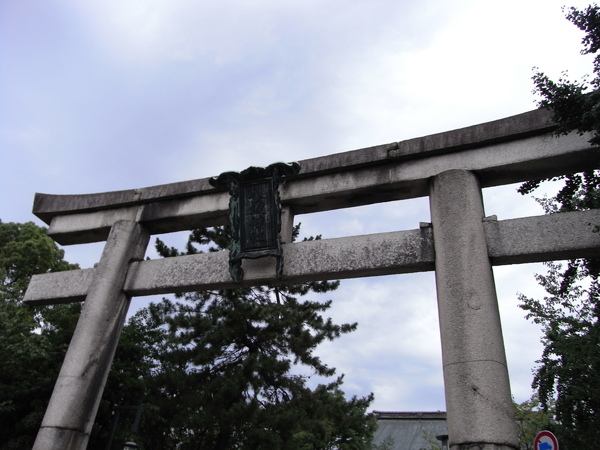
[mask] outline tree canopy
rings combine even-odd
[[[20,303],[23,297],[32,275],[42,273],[72,269],[78,267],[64,261],[64,251],[58,248],[56,244],[45,233],[45,229],[36,225],[32,222],[22,223],[3,223],[0,219],[0,299]]]
[[[336,324],[324,315],[331,305],[331,301],[302,299],[304,295],[326,293],[338,287],[338,282],[316,282],[285,286],[269,286],[189,293],[151,304],[132,315],[123,330],[88,445],[89,450],[112,448],[121,448],[126,440],[134,440],[141,448],[182,449],[212,448],[217,449],[369,449],[376,419],[366,412],[373,396],[347,398],[341,388],[343,379],[313,352],[320,342],[335,339],[355,329],[357,324]],[[32,224],[0,223],[0,324],[0,357],[4,358],[0,372],[0,450],[31,448],[35,438],[80,312],[80,304],[60,305],[31,308],[21,302],[32,274],[78,268],[63,260],[64,254],[45,233],[45,229]],[[229,235],[226,228],[193,230],[184,254],[221,250],[228,245]],[[183,253],[157,240],[157,249],[163,257],[175,256]],[[136,411],[142,412],[137,433],[131,434]]]
[[[587,258],[569,261],[565,264],[548,262],[548,274],[535,276],[547,294],[542,300],[520,295],[521,306],[532,320],[542,326],[544,350],[535,372],[533,384],[543,407],[555,406],[556,432],[562,449],[576,450],[600,439],[600,290],[599,282],[600,258]],[[539,106],[550,110],[557,125],[556,134],[579,133],[591,133],[590,143],[597,147],[600,142],[600,9],[595,3],[584,9],[566,8],[566,18],[584,32],[582,54],[594,54],[593,77],[576,81],[570,80],[566,72],[558,81],[554,81],[538,70],[533,77],[535,91],[542,97]],[[551,179],[563,183],[555,196],[537,199],[548,213],[596,209],[600,208],[600,172],[596,166],[585,172],[565,175]],[[522,185],[519,190],[523,195],[535,191],[544,180],[535,180]],[[590,224],[590,232],[599,232],[599,224]]]
[[[163,448],[170,448],[176,441],[178,448],[251,449],[368,449],[375,426],[375,418],[365,413],[373,395],[362,398],[354,397],[348,400],[341,389],[342,377],[336,377],[332,382],[314,385],[310,379],[333,377],[336,372],[313,353],[320,342],[337,338],[355,329],[357,324],[336,324],[324,316],[332,301],[299,299],[311,293],[325,293],[337,288],[339,282],[313,282],[300,284],[194,292],[180,296],[176,301],[166,299],[148,308],[154,321],[166,324],[168,332],[167,343],[159,359],[160,363],[153,380],[161,389],[154,389],[153,401],[163,416],[171,418],[168,429],[152,440],[163,439]],[[227,227],[194,230],[188,240],[185,254],[223,250],[230,240]],[[161,255],[167,257],[181,255],[178,250],[166,246],[158,239],[156,247]]]
[[[552,403],[545,408],[541,406],[538,396],[534,394],[530,399],[518,404],[514,403],[515,411],[515,418],[517,422],[519,442],[520,442],[520,450],[539,450],[534,447],[534,440],[537,434],[543,430],[548,430],[554,432],[556,429],[553,418],[554,414],[554,408]]]
[[[45,233],[45,229],[32,223],[4,223],[0,221],[0,324],[0,358],[2,362],[0,368],[0,449],[17,449],[30,448],[34,440],[77,318],[79,305],[73,305],[39,308],[33,311],[21,303],[30,278],[34,274],[78,268],[64,261],[64,253]]]

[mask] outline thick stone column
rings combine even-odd
[[[59,375],[34,446],[34,450],[80,450],[86,447],[129,306],[130,300],[122,291],[129,263],[143,258],[150,236],[138,223],[131,221],[119,221],[113,225],[98,265],[95,270],[95,278],[89,290],[78,322]]]
[[[452,450],[474,449],[481,450],[505,450],[519,448],[496,293],[492,270],[488,255],[482,220],[484,215],[480,186],[474,174],[464,170],[451,170],[435,176],[431,184],[430,201],[436,259],[436,283],[437,289],[449,438],[449,445]]]

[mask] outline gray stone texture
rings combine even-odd
[[[430,178],[445,170],[466,169],[476,173],[483,188],[584,170],[597,164],[597,156],[589,151],[588,136],[575,133],[557,138],[545,135],[550,128],[544,111],[537,110],[517,116],[425,137],[302,161],[302,173],[290,177],[280,189],[282,204],[292,209],[295,215],[381,202],[427,196]],[[210,187],[208,178],[134,190],[82,195],[59,195],[35,194],[34,213],[49,225],[49,234],[62,245],[105,240],[112,223],[117,220],[137,220],[153,234],[184,230],[200,226],[211,226],[225,223],[228,205],[228,193]]]
[[[91,284],[79,319],[34,446],[34,450],[72,450],[85,448],[87,443],[126,316],[130,300],[123,292],[123,286],[130,261],[143,258],[149,238],[148,234],[138,223],[131,221],[119,221],[114,224],[107,241],[99,263],[94,272],[94,278]]]
[[[553,127],[547,111],[537,110],[515,116],[444,133],[301,161],[302,173],[289,177],[281,188],[284,268],[281,282],[338,279],[435,270],[437,287],[450,444],[452,449],[509,450],[518,446],[491,264],[509,264],[591,256],[600,252],[600,233],[592,233],[590,224],[600,224],[600,210],[507,220],[484,217],[480,188],[575,172],[598,167],[598,151],[590,148],[587,135],[548,136]],[[82,195],[36,194],[33,212],[49,225],[49,235],[62,245],[108,240],[97,268],[33,276],[24,300],[34,305],[86,300],[35,445],[35,450],[85,448],[130,301],[133,296],[240,286],[230,279],[227,251],[142,262],[149,235],[226,224],[229,193],[211,187],[208,178],[132,190]],[[432,226],[423,223],[419,229],[290,244],[294,215],[430,195]],[[273,282],[275,267],[273,259],[244,260],[244,286]]]
[[[468,148],[481,147],[496,143],[517,140],[530,136],[545,135],[555,127],[550,122],[550,113],[540,109],[501,119],[464,128],[412,139],[309,159],[300,162],[302,169],[300,177],[313,176],[318,174],[345,171],[367,166],[379,165],[394,161],[428,157]],[[56,215],[63,215],[86,211],[94,211],[117,208],[124,208],[132,205],[149,204],[173,199],[182,200],[213,191],[208,178],[200,179],[135,189],[80,195],[62,195],[40,194],[35,196],[33,212],[48,225]],[[167,216],[161,211],[160,215]]]
[[[435,257],[432,230],[425,225],[419,229],[296,243],[292,245],[283,244],[284,262],[283,282],[353,278],[434,270]],[[600,211],[592,210],[506,220],[502,221],[486,219],[483,224],[489,256],[493,265],[539,262],[590,256],[600,253],[600,233],[591,232],[591,224],[600,223]],[[220,289],[237,286],[228,275],[228,258],[225,252],[184,256],[158,260],[135,262],[131,264],[124,291],[130,296],[152,295],[206,289]],[[94,269],[80,270],[34,275],[25,296],[26,303],[39,305],[84,300],[94,276]],[[274,268],[266,272],[259,263],[245,272],[244,285],[257,285],[271,280]]]
[[[493,265],[539,262],[591,257],[596,257],[600,252],[600,233],[593,232],[593,228],[600,223],[600,210],[589,210],[554,214],[501,221],[486,221],[484,225],[488,250]]]
[[[500,444],[515,449],[519,446],[514,415],[497,300],[491,264],[488,255],[483,223],[484,214],[480,188],[477,178],[473,173],[463,170],[450,170],[435,176],[431,186],[430,200],[436,258],[436,282],[438,302],[449,439],[450,448],[463,449],[466,445]]]

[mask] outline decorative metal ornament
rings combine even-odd
[[[281,208],[278,187],[282,178],[299,173],[301,165],[294,163],[277,163],[264,167],[251,167],[241,172],[225,172],[220,175],[209,180],[210,184],[217,188],[227,188],[230,194],[229,211],[228,217],[231,230],[231,241],[229,249],[229,255],[230,273],[233,280],[239,282],[243,280],[242,258],[254,259],[269,256],[276,256],[276,277],[280,280],[283,269],[283,258],[281,240]]]

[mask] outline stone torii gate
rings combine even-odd
[[[482,188],[598,168],[598,152],[588,144],[589,136],[574,134],[561,137],[547,136],[553,128],[547,112],[538,110],[511,117],[439,134],[301,161],[301,172],[290,176],[279,190],[282,208],[282,250],[285,261],[279,283],[339,279],[435,270],[437,290],[450,449],[517,449],[518,443],[492,266],[593,256],[600,250],[600,234],[592,232],[592,224],[600,224],[600,210],[504,220],[483,213]],[[57,195],[36,194],[33,212],[49,226],[48,234],[63,245],[107,240],[100,260],[95,268],[33,276],[25,297],[25,302],[36,305],[86,300],[36,441],[34,450],[85,449],[131,298],[146,295],[264,284],[275,281],[275,264],[267,258],[244,261],[244,279],[236,284],[229,275],[228,251],[143,261],[150,235],[226,223],[229,194],[210,185],[208,178],[139,189],[86,195]],[[422,223],[418,229],[296,243],[289,243],[294,215],[425,196],[430,196],[431,223]]]

